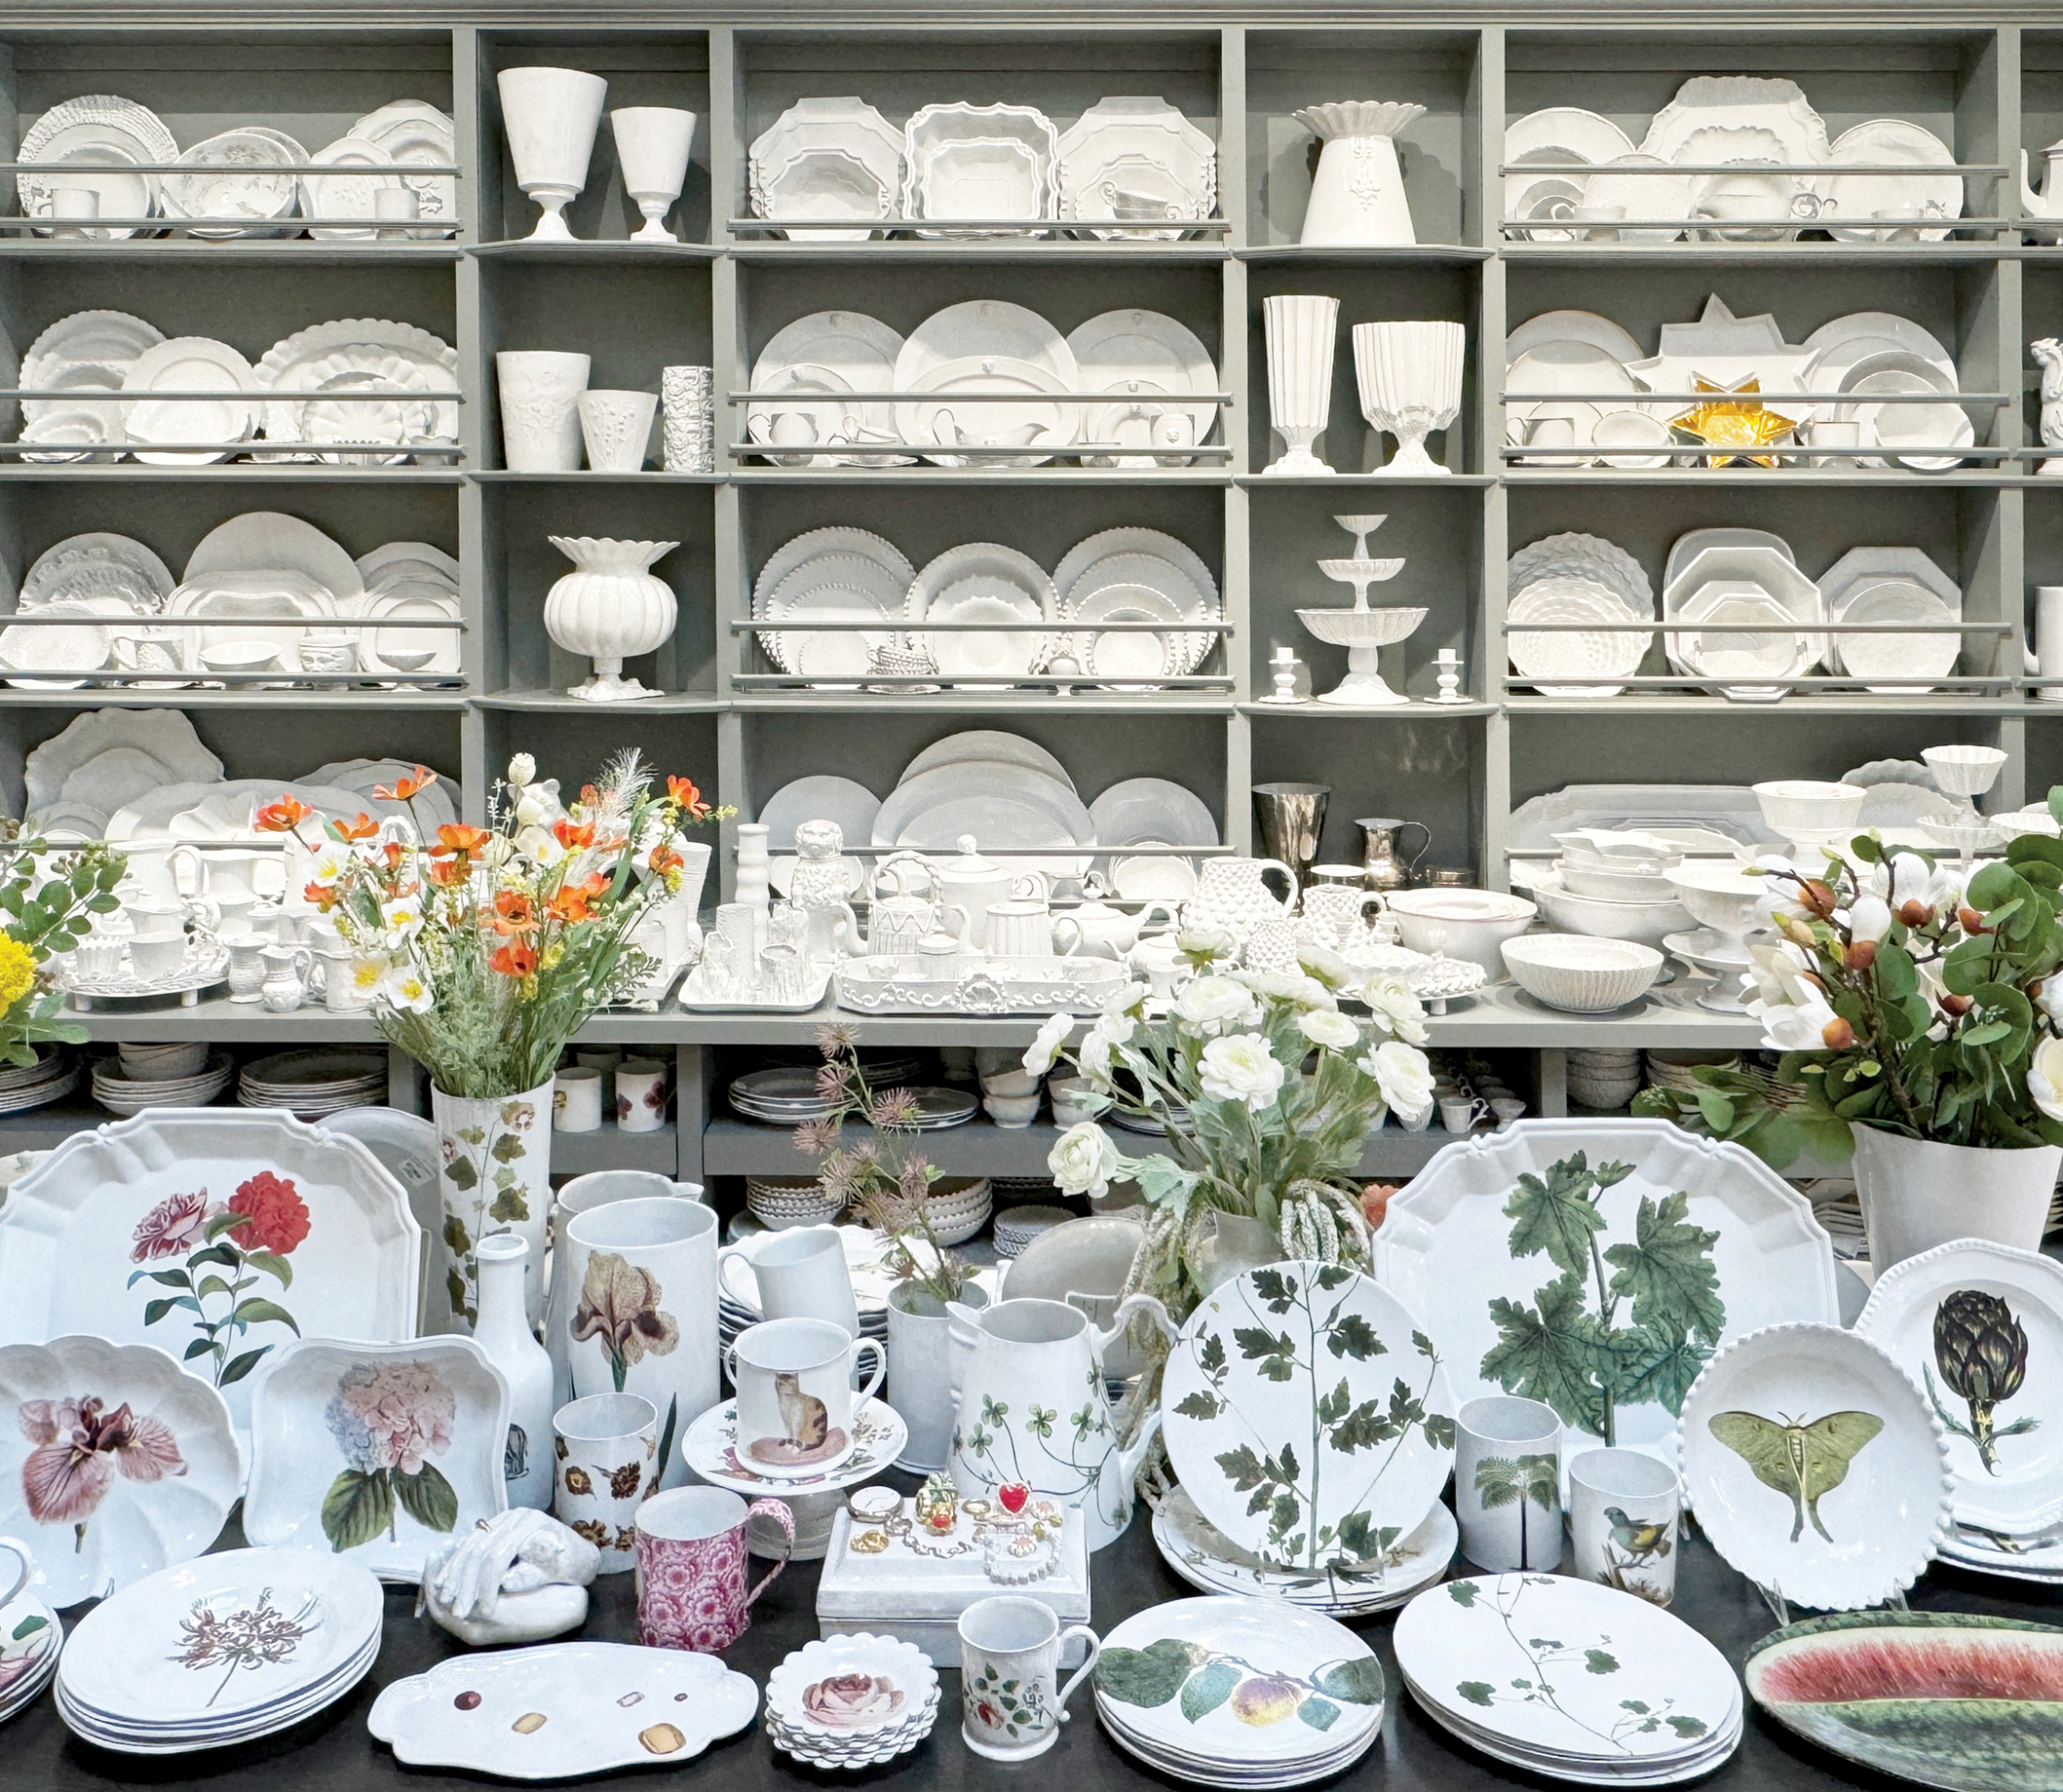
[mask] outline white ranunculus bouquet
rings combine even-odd
[[[1294,972],[1263,972],[1226,968],[1220,942],[1184,936],[1184,948],[1200,971],[1180,986],[1164,1013],[1147,1016],[1147,986],[1135,984],[1111,1000],[1070,1051],[1062,1048],[1080,1020],[1060,1014],[1047,1022],[1022,1062],[1038,1076],[1065,1057],[1106,1106],[1166,1128],[1167,1151],[1128,1159],[1094,1121],[1064,1132],[1048,1160],[1057,1184],[1066,1193],[1100,1195],[1115,1181],[1135,1181],[1154,1209],[1132,1279],[1185,1315],[1206,1289],[1210,1240],[1224,1241],[1222,1221],[1246,1222],[1287,1254],[1365,1265],[1367,1239],[1355,1174],[1365,1141],[1392,1109],[1414,1125],[1433,1101],[1422,1009],[1402,983],[1356,972],[1334,954],[1314,947]],[[1342,1010],[1342,997],[1367,1005],[1365,1020]]]

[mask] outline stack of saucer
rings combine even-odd
[[[825,1194],[818,1178],[750,1177],[746,1178],[746,1201],[749,1212],[770,1231],[832,1223],[843,1209],[843,1201]]]
[[[44,1047],[36,1064],[28,1066],[0,1065],[0,1116],[38,1108],[61,1099],[76,1087],[80,1075],[79,1063],[60,1047]]]
[[[948,1246],[962,1243],[975,1236],[988,1223],[993,1207],[991,1184],[987,1178],[943,1178],[933,1184],[927,1201],[927,1216],[938,1244]]]
[[[247,1107],[287,1109],[304,1121],[313,1121],[339,1110],[384,1104],[388,1093],[388,1065],[384,1050],[313,1049],[278,1053],[245,1065],[239,1083],[238,1102]]]
[[[781,1661],[767,1681],[763,1720],[776,1748],[813,1767],[854,1770],[879,1765],[912,1749],[932,1731],[940,1700],[940,1684],[931,1661],[917,1646],[891,1637],[860,1632],[809,1642]]]
[[[1057,1206],[1021,1205],[1002,1210],[995,1219],[995,1249],[999,1258],[1012,1259],[1041,1234],[1077,1217],[1074,1213]]]
[[[1740,1066],[1739,1052],[1698,1049],[1652,1049],[1643,1053],[1647,1085],[1694,1094],[1704,1087],[1693,1073],[1701,1066],[1726,1071],[1738,1071]]]
[[[384,1602],[379,1581],[362,1566],[305,1548],[250,1548],[210,1555],[168,1568],[116,1591],[76,1623],[59,1659],[54,1695],[61,1718],[83,1739],[125,1754],[174,1754],[243,1742],[289,1728],[347,1695],[371,1667],[380,1648]]]
[[[150,1108],[194,1108],[208,1105],[228,1087],[235,1073],[233,1060],[225,1049],[210,1052],[204,1043],[167,1047],[122,1047],[119,1060],[102,1059],[94,1066],[92,1087],[95,1099],[111,1111],[127,1118]]]

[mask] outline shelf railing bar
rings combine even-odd
[[[1778,634],[1790,632],[1817,634],[1938,634],[1949,633],[2006,635],[2015,633],[2015,625],[2005,622],[1858,623],[1804,621],[1789,623],[1695,623],[1678,618],[1665,621],[1536,623],[1521,621],[1499,625],[1505,633],[1572,632],[1707,633]]]
[[[964,633],[984,632],[1011,634],[1028,632],[1134,632],[1234,635],[1235,625],[1207,618],[1173,621],[1090,621],[1060,619],[1050,621],[989,622],[915,619],[879,620],[808,618],[779,621],[733,619],[726,624],[731,633],[808,633],[821,631],[922,633],[940,632]]]
[[[140,388],[134,391],[94,388],[31,388],[0,387],[0,399],[35,399],[69,400],[82,402],[211,401],[242,399],[253,402],[380,402],[396,399],[447,402],[466,402],[466,395],[457,391],[421,391],[401,387],[358,388],[346,391],[320,391],[286,388],[163,390]]]
[[[734,233],[770,234],[798,230],[929,231],[944,236],[972,230],[1006,231],[1036,239],[1060,229],[1116,230],[1157,234],[1152,240],[1165,246],[1166,239],[1157,235],[1169,230],[1222,234],[1230,230],[1230,220],[1219,217],[1198,219],[1118,220],[1046,217],[1036,218],[912,218],[898,216],[870,218],[731,218],[727,228]],[[1108,246],[1110,239],[1096,239],[1097,246]]]
[[[1079,401],[1136,401],[1167,407],[1203,403],[1224,406],[1237,401],[1229,393],[1145,393],[1130,391],[1027,393],[1020,390],[990,392],[955,388],[949,391],[884,390],[880,391],[840,390],[832,394],[792,389],[778,391],[750,390],[726,392],[726,403],[784,401],[799,404],[822,403],[833,400],[857,401],[957,401],[1055,403]]]
[[[52,465],[78,464],[129,453],[208,453],[225,460],[249,455],[273,457],[294,454],[364,454],[427,456],[455,459],[465,452],[458,444],[330,441],[241,440],[235,443],[160,441],[109,438],[94,442],[0,441],[0,455],[44,455]]]
[[[1780,411],[1788,407],[1813,407],[1828,403],[1957,403],[2000,406],[2015,402],[2023,395],[1941,390],[1923,392],[1853,393],[1850,392],[1807,393],[1765,391],[1743,394],[1717,392],[1622,391],[1559,392],[1504,391],[1500,396],[1503,402],[1623,401],[1629,408],[1650,402],[1701,402],[1741,396],[1759,402],[1764,408]]]
[[[1205,691],[1229,689],[1235,681],[1231,674],[1152,675],[1113,677],[1082,672],[1061,674],[1017,672],[978,673],[877,673],[869,671],[828,679],[819,675],[745,672],[732,673],[733,685],[791,689],[801,693],[820,692],[828,686],[937,686],[944,683],[959,690],[1003,691],[1012,685],[1076,686],[1120,683]],[[807,631],[790,623],[791,631]]]

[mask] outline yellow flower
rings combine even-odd
[[[0,932],[0,1010],[10,1007],[29,991],[34,981],[36,961],[30,948],[10,934]]]

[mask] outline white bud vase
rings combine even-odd
[[[1422,115],[1427,108],[1413,102],[1370,101],[1325,104],[1299,109],[1292,116],[1324,141],[1300,238],[1303,245],[1368,247],[1414,245],[1415,235],[1393,135]]]
[[[544,625],[554,644],[593,660],[592,675],[567,692],[575,698],[597,703],[629,701],[661,695],[623,675],[623,660],[653,651],[672,634],[678,610],[671,589],[648,568],[679,544],[551,536],[552,544],[575,562],[576,570],[555,581],[544,602]]]
[[[1285,451],[1263,471],[1269,476],[1329,476],[1332,470],[1315,455],[1312,445],[1328,423],[1339,299],[1324,295],[1280,295],[1264,297],[1263,304],[1272,425],[1285,444]]]
[[[511,1388],[510,1423],[505,1444],[504,1470],[509,1506],[549,1510],[553,1500],[553,1454],[554,1372],[551,1357],[531,1330],[524,1310],[523,1270],[531,1248],[522,1237],[503,1232],[481,1239],[477,1246],[478,1315],[474,1336]]]

